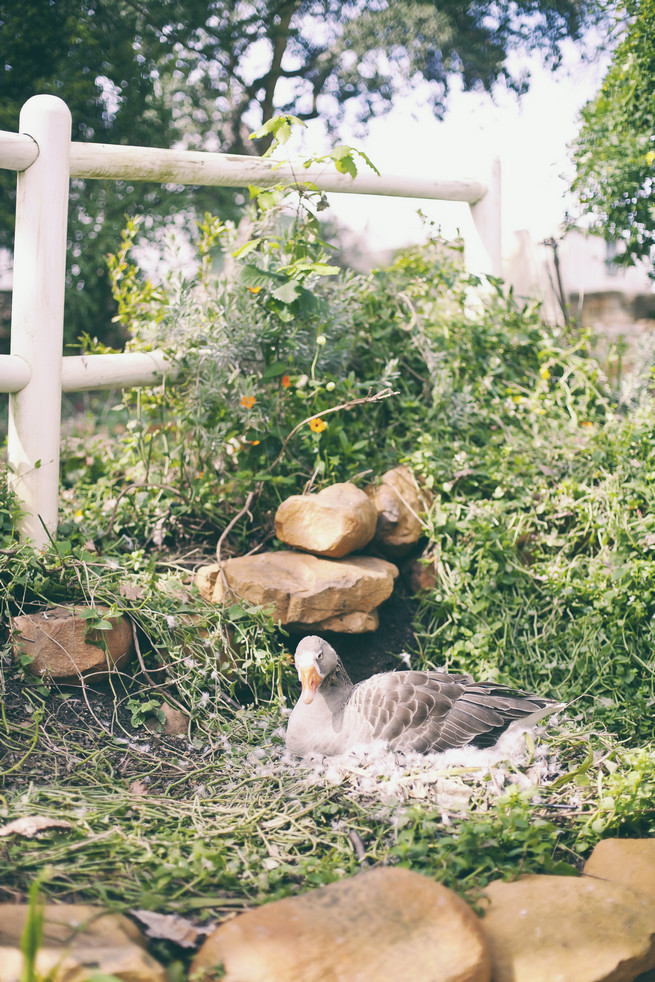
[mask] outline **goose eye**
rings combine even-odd
[[[321,660],[323,655],[321,651],[319,651],[316,656],[317,660]]]

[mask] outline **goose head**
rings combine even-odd
[[[302,687],[301,700],[307,704],[312,702],[317,690],[324,680],[330,676],[340,665],[340,661],[335,649],[319,636],[307,636],[300,641],[295,652],[295,665]]]

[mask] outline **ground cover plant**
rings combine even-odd
[[[655,411],[648,363],[628,386],[611,386],[578,329],[545,325],[537,306],[517,299],[500,282],[465,275],[458,250],[433,236],[425,247],[404,251],[391,267],[362,277],[336,269],[316,216],[322,200],[309,191],[293,213],[281,212],[282,191],[255,192],[252,225],[245,234],[208,216],[198,231],[199,271],[146,284],[132,256],[138,228],[132,224],[110,266],[121,314],[136,347],[163,346],[183,362],[179,380],[105,404],[101,426],[74,419],[63,446],[61,534],[41,555],[16,542],[16,505],[5,492],[0,510],[0,601],[3,625],[18,613],[51,604],[86,604],[97,627],[106,608],[133,618],[138,660],[106,685],[58,688],[14,661],[7,632],[0,665],[1,819],[38,815],[59,822],[29,840],[0,835],[0,891],[3,899],[24,899],[35,880],[46,897],[184,915],[201,923],[354,873],[365,865],[399,863],[432,876],[474,900],[486,881],[527,871],[573,872],[602,835],[650,835],[655,827],[653,618],[655,614]],[[220,610],[200,599],[191,582],[194,569],[206,560],[275,545],[272,517],[283,496],[345,479],[362,485],[398,462],[410,464],[435,495],[419,551],[435,586],[406,600],[412,619],[403,638],[414,665],[444,665],[561,698],[570,707],[535,747],[526,743],[524,766],[506,765],[502,782],[483,766],[448,775],[466,791],[458,806],[436,793],[393,792],[383,778],[365,789],[354,773],[315,772],[284,758],[284,717],[297,692],[288,656],[295,643],[261,610],[240,602]],[[399,607],[384,610],[381,637],[347,643],[370,653],[369,670],[392,665]],[[186,735],[168,738],[159,729],[165,702],[183,710],[189,719]],[[538,787],[530,776],[546,740],[550,763]],[[183,950],[157,941],[156,950],[169,962],[186,962]]]

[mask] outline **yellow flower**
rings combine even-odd
[[[646,155],[646,161],[648,166],[652,166],[655,162],[655,150],[650,150]]]
[[[261,290],[261,286],[251,286],[250,285],[249,290],[252,294],[258,294]]]
[[[551,374],[547,366],[543,365],[540,370],[540,374],[542,378],[546,381],[550,378]]]
[[[247,409],[251,409],[254,405],[257,399],[253,396],[243,396],[240,401],[240,405]]]
[[[309,424],[311,430],[316,433],[320,433],[327,428],[327,424],[323,420],[319,418],[315,418],[310,421]]]

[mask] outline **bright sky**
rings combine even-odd
[[[463,176],[486,179],[487,162],[498,156],[502,167],[502,215],[505,251],[512,246],[512,232],[528,228],[535,242],[556,233],[566,211],[567,178],[573,174],[566,147],[577,133],[579,109],[597,92],[609,64],[609,53],[599,53],[591,60],[584,60],[581,48],[568,43],[563,64],[555,73],[543,68],[537,56],[530,63],[532,81],[529,92],[520,99],[500,88],[492,97],[485,94],[452,92],[444,122],[437,121],[428,108],[417,109],[413,99],[400,100],[389,115],[373,121],[365,139],[343,133],[342,141],[365,151],[382,172],[417,176]],[[342,222],[365,234],[372,249],[391,248],[425,238],[416,214],[418,207],[441,226],[445,235],[453,235],[467,218],[468,206],[454,203],[384,199],[355,195],[331,195],[332,211]],[[316,152],[316,143],[325,137],[310,125],[305,136],[306,149]]]

